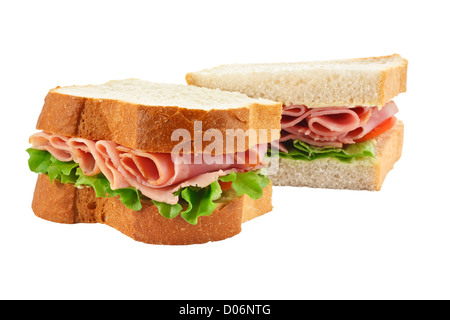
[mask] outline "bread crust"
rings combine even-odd
[[[247,150],[257,143],[263,144],[278,139],[279,135],[282,107],[281,103],[276,103],[269,105],[254,103],[242,108],[219,109],[205,110],[184,108],[176,106],[154,106],[140,105],[112,99],[102,99],[74,96],[57,92],[57,88],[52,90],[47,94],[36,128],[50,133],[94,140],[109,140],[126,147],[137,149],[147,152],[169,153],[183,140],[172,141],[171,137],[174,130],[179,129],[185,129],[190,134],[191,142],[189,147],[182,152],[203,152],[206,147],[211,144],[211,141],[202,141],[201,147],[193,143],[194,136],[194,121],[202,121],[202,136],[207,129],[218,129],[225,139],[227,129],[244,130],[255,129],[256,140],[247,139],[243,148],[239,143],[234,143],[234,152],[239,152]],[[260,134],[259,129],[267,129],[267,134]],[[214,150],[219,154],[223,150]],[[224,152],[231,152],[224,147]]]
[[[407,88],[407,71],[408,61],[404,58],[401,64],[390,68],[383,71],[382,76],[378,90],[379,101],[377,102],[376,106],[383,106],[393,98],[401,93],[406,92]],[[395,55],[383,57],[387,59],[392,57],[399,56],[398,54],[393,54]]]
[[[179,245],[197,244],[226,239],[240,233],[242,223],[272,210],[271,198],[272,190],[271,185],[266,187],[262,198],[254,200],[245,195],[226,203],[218,203],[216,210],[209,216],[200,216],[197,225],[192,225],[183,220],[180,215],[172,219],[166,219],[160,215],[157,208],[149,201],[143,201],[143,207],[141,211],[134,211],[125,207],[117,197],[107,198],[96,198],[93,188],[77,188],[72,184],[63,184],[56,180],[51,183],[47,175],[39,174],[34,193],[32,208],[36,216],[49,221],[68,224],[83,223],[100,223],[108,225],[137,241],[152,244]]]
[[[384,134],[381,135],[375,139],[376,147],[375,151],[377,159],[375,166],[375,172],[373,186],[373,190],[379,191],[389,171],[393,169],[395,163],[401,158],[403,146],[404,132],[404,125],[402,121],[398,120],[394,128]]]
[[[272,181],[274,186],[291,186],[320,188],[362,190],[379,191],[389,171],[393,169],[394,165],[400,158],[402,153],[404,130],[404,124],[398,119],[396,125],[391,129],[385,133],[374,139],[375,143],[375,151],[376,159],[370,158],[363,160],[357,160],[351,163],[345,163],[333,158],[326,158],[309,161],[304,161],[279,158],[279,169],[277,173],[268,176]]]

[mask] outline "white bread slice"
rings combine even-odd
[[[114,100],[126,102],[137,105],[156,106],[176,106],[180,108],[196,109],[205,110],[243,108],[255,103],[272,105],[275,102],[262,99],[250,99],[246,95],[235,92],[228,92],[217,89],[212,90],[208,89],[188,86],[180,84],[158,83],[132,78],[131,79],[113,80],[103,84],[97,85],[91,85],[59,87],[51,91],[70,96],[82,97],[96,99]]]
[[[401,157],[403,141],[404,125],[398,119],[396,125],[391,129],[373,140],[375,144],[375,153],[376,159],[370,158],[358,159],[350,163],[341,162],[334,158],[324,158],[311,161],[294,160],[276,157],[272,158],[267,158],[271,167],[277,168],[269,162],[279,160],[277,172],[272,172],[269,176],[274,186],[299,186],[317,188],[362,190],[379,191],[387,174],[392,169],[396,161]]]
[[[254,129],[259,143],[265,143],[278,139],[282,107],[281,103],[262,99],[252,99],[243,94],[176,84],[155,83],[137,79],[124,79],[97,85],[60,87],[50,90],[46,97],[36,128],[50,133],[96,140],[109,140],[123,146],[149,152],[170,153],[180,141],[172,141],[172,133],[179,128],[188,131],[192,140],[191,152],[202,152],[211,142],[201,140],[201,150],[193,141],[194,137],[195,121],[202,121],[202,132],[212,129],[219,130],[224,138],[227,129],[244,130]],[[244,147],[236,145],[235,152],[245,151],[252,146],[248,138]],[[266,129],[267,135],[260,134],[259,129]],[[223,150],[215,150],[219,153]]]
[[[383,106],[394,97],[400,93],[406,91],[407,60],[397,54],[388,56],[354,59],[305,62],[250,64],[237,64],[225,65],[186,74],[186,80],[188,84],[207,88],[217,88],[228,91],[241,92],[253,98],[263,98],[281,102],[285,105],[304,105],[310,108],[337,106],[353,107],[358,106]]]

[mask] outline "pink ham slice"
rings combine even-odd
[[[99,174],[101,171],[100,167],[99,162],[101,158],[95,146],[95,142],[84,139],[77,138],[67,139],[66,142],[69,150],[73,156],[74,161],[80,164],[80,168],[82,168],[83,173],[88,176]]]
[[[332,108],[332,110],[321,110],[313,109],[307,120],[308,126],[310,130],[320,136],[333,137],[353,130],[360,126],[364,119],[366,121],[367,116],[371,111],[369,108],[357,107],[353,109],[347,108]],[[359,118],[361,114],[363,117]]]
[[[79,138],[72,138],[50,134],[43,131],[30,136],[30,142],[35,149],[46,150],[61,161],[69,161],[73,160],[78,163],[84,174],[88,176],[103,173],[110,183],[113,190],[119,188],[134,187],[141,191],[144,195],[154,200],[171,204],[177,203],[179,198],[172,193],[183,187],[190,186],[206,187],[219,178],[233,171],[242,172],[263,167],[262,160],[266,150],[266,145],[258,146],[243,153],[229,154],[213,157],[214,161],[206,163],[202,159],[197,159],[193,156],[187,161],[167,153],[149,153],[120,146],[110,141],[95,141]],[[256,163],[251,166],[247,163]]]
[[[39,132],[30,137],[30,143],[32,143],[33,148],[41,150],[45,150],[49,152],[58,160],[65,162],[74,160],[72,154],[69,150],[70,148],[66,145],[67,139],[64,137],[56,135],[52,135],[45,132]]]
[[[371,131],[383,122],[393,116],[399,111],[394,101],[389,101],[383,108],[373,107],[357,107],[353,108],[339,107],[332,107],[309,109],[305,106],[299,105],[284,106],[281,124],[282,131],[280,140],[272,145],[282,151],[287,152],[283,142],[290,140],[299,140],[315,146],[326,146],[341,147],[345,144],[351,144]]]
[[[95,149],[97,150],[99,157],[97,161],[102,173],[104,174],[109,181],[113,190],[120,188],[125,188],[131,186],[127,180],[120,171],[120,165],[119,152],[115,143],[108,141],[97,141],[95,144]]]
[[[390,118],[396,114],[399,110],[395,103],[392,101],[385,105],[382,109],[374,108],[372,110],[372,114],[366,123],[362,125],[348,134],[348,138],[349,137],[355,140],[359,139],[363,137],[374,129],[386,120]]]

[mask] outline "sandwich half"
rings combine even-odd
[[[355,59],[290,63],[236,64],[226,65],[187,74],[185,79],[189,85],[243,93],[252,98],[265,98],[283,103],[283,113],[281,123],[281,136],[279,140],[272,142],[267,154],[271,162],[277,161],[278,170],[272,171],[269,176],[274,185],[315,187],[322,188],[365,190],[380,190],[387,174],[401,156],[403,141],[403,123],[395,117],[399,109],[392,99],[399,94],[406,91],[407,67],[408,62],[398,54],[389,56]]]
[[[38,131],[30,136],[29,169],[39,174],[31,207],[38,217],[59,223],[103,223],[138,241],[155,244],[185,245],[226,239],[239,233],[244,222],[271,211],[271,183],[264,172],[264,157],[268,143],[279,139],[282,108],[280,103],[262,99],[253,99],[241,94],[174,84],[153,83],[137,79],[125,79],[97,85],[58,87],[49,91],[37,123]],[[234,143],[221,145],[231,135]],[[250,139],[246,133],[252,130],[257,135]]]

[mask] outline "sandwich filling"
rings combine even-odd
[[[307,108],[303,105],[297,105],[283,106],[283,111],[281,123],[281,136],[278,142],[271,142],[271,148],[279,149],[279,156],[299,160],[312,160],[325,157],[334,157],[342,161],[349,162],[357,158],[366,156],[375,157],[373,144],[371,140],[392,128],[396,122],[395,114],[399,111],[396,104],[392,100],[381,108],[375,107],[364,107],[360,106],[352,108],[342,107]],[[269,155],[274,152],[269,149]]]
[[[48,175],[52,182],[55,178],[63,183],[74,183],[75,187],[89,186],[94,188],[97,197],[119,196],[125,206],[138,212],[142,207],[141,198],[147,198],[152,201],[162,215],[167,218],[172,218],[180,214],[189,223],[196,224],[199,216],[211,214],[216,208],[215,202],[221,198],[223,192],[229,189],[237,196],[246,194],[255,199],[262,197],[262,189],[269,184],[269,179],[259,170],[264,167],[263,156],[267,149],[266,145],[259,145],[244,152],[215,156],[207,162],[201,155],[191,155],[187,157],[175,157],[169,153],[150,153],[118,145],[111,141],[95,141],[87,139],[69,137],[43,132],[39,132],[29,137],[32,147],[27,150],[30,156],[28,164],[32,171]]]

